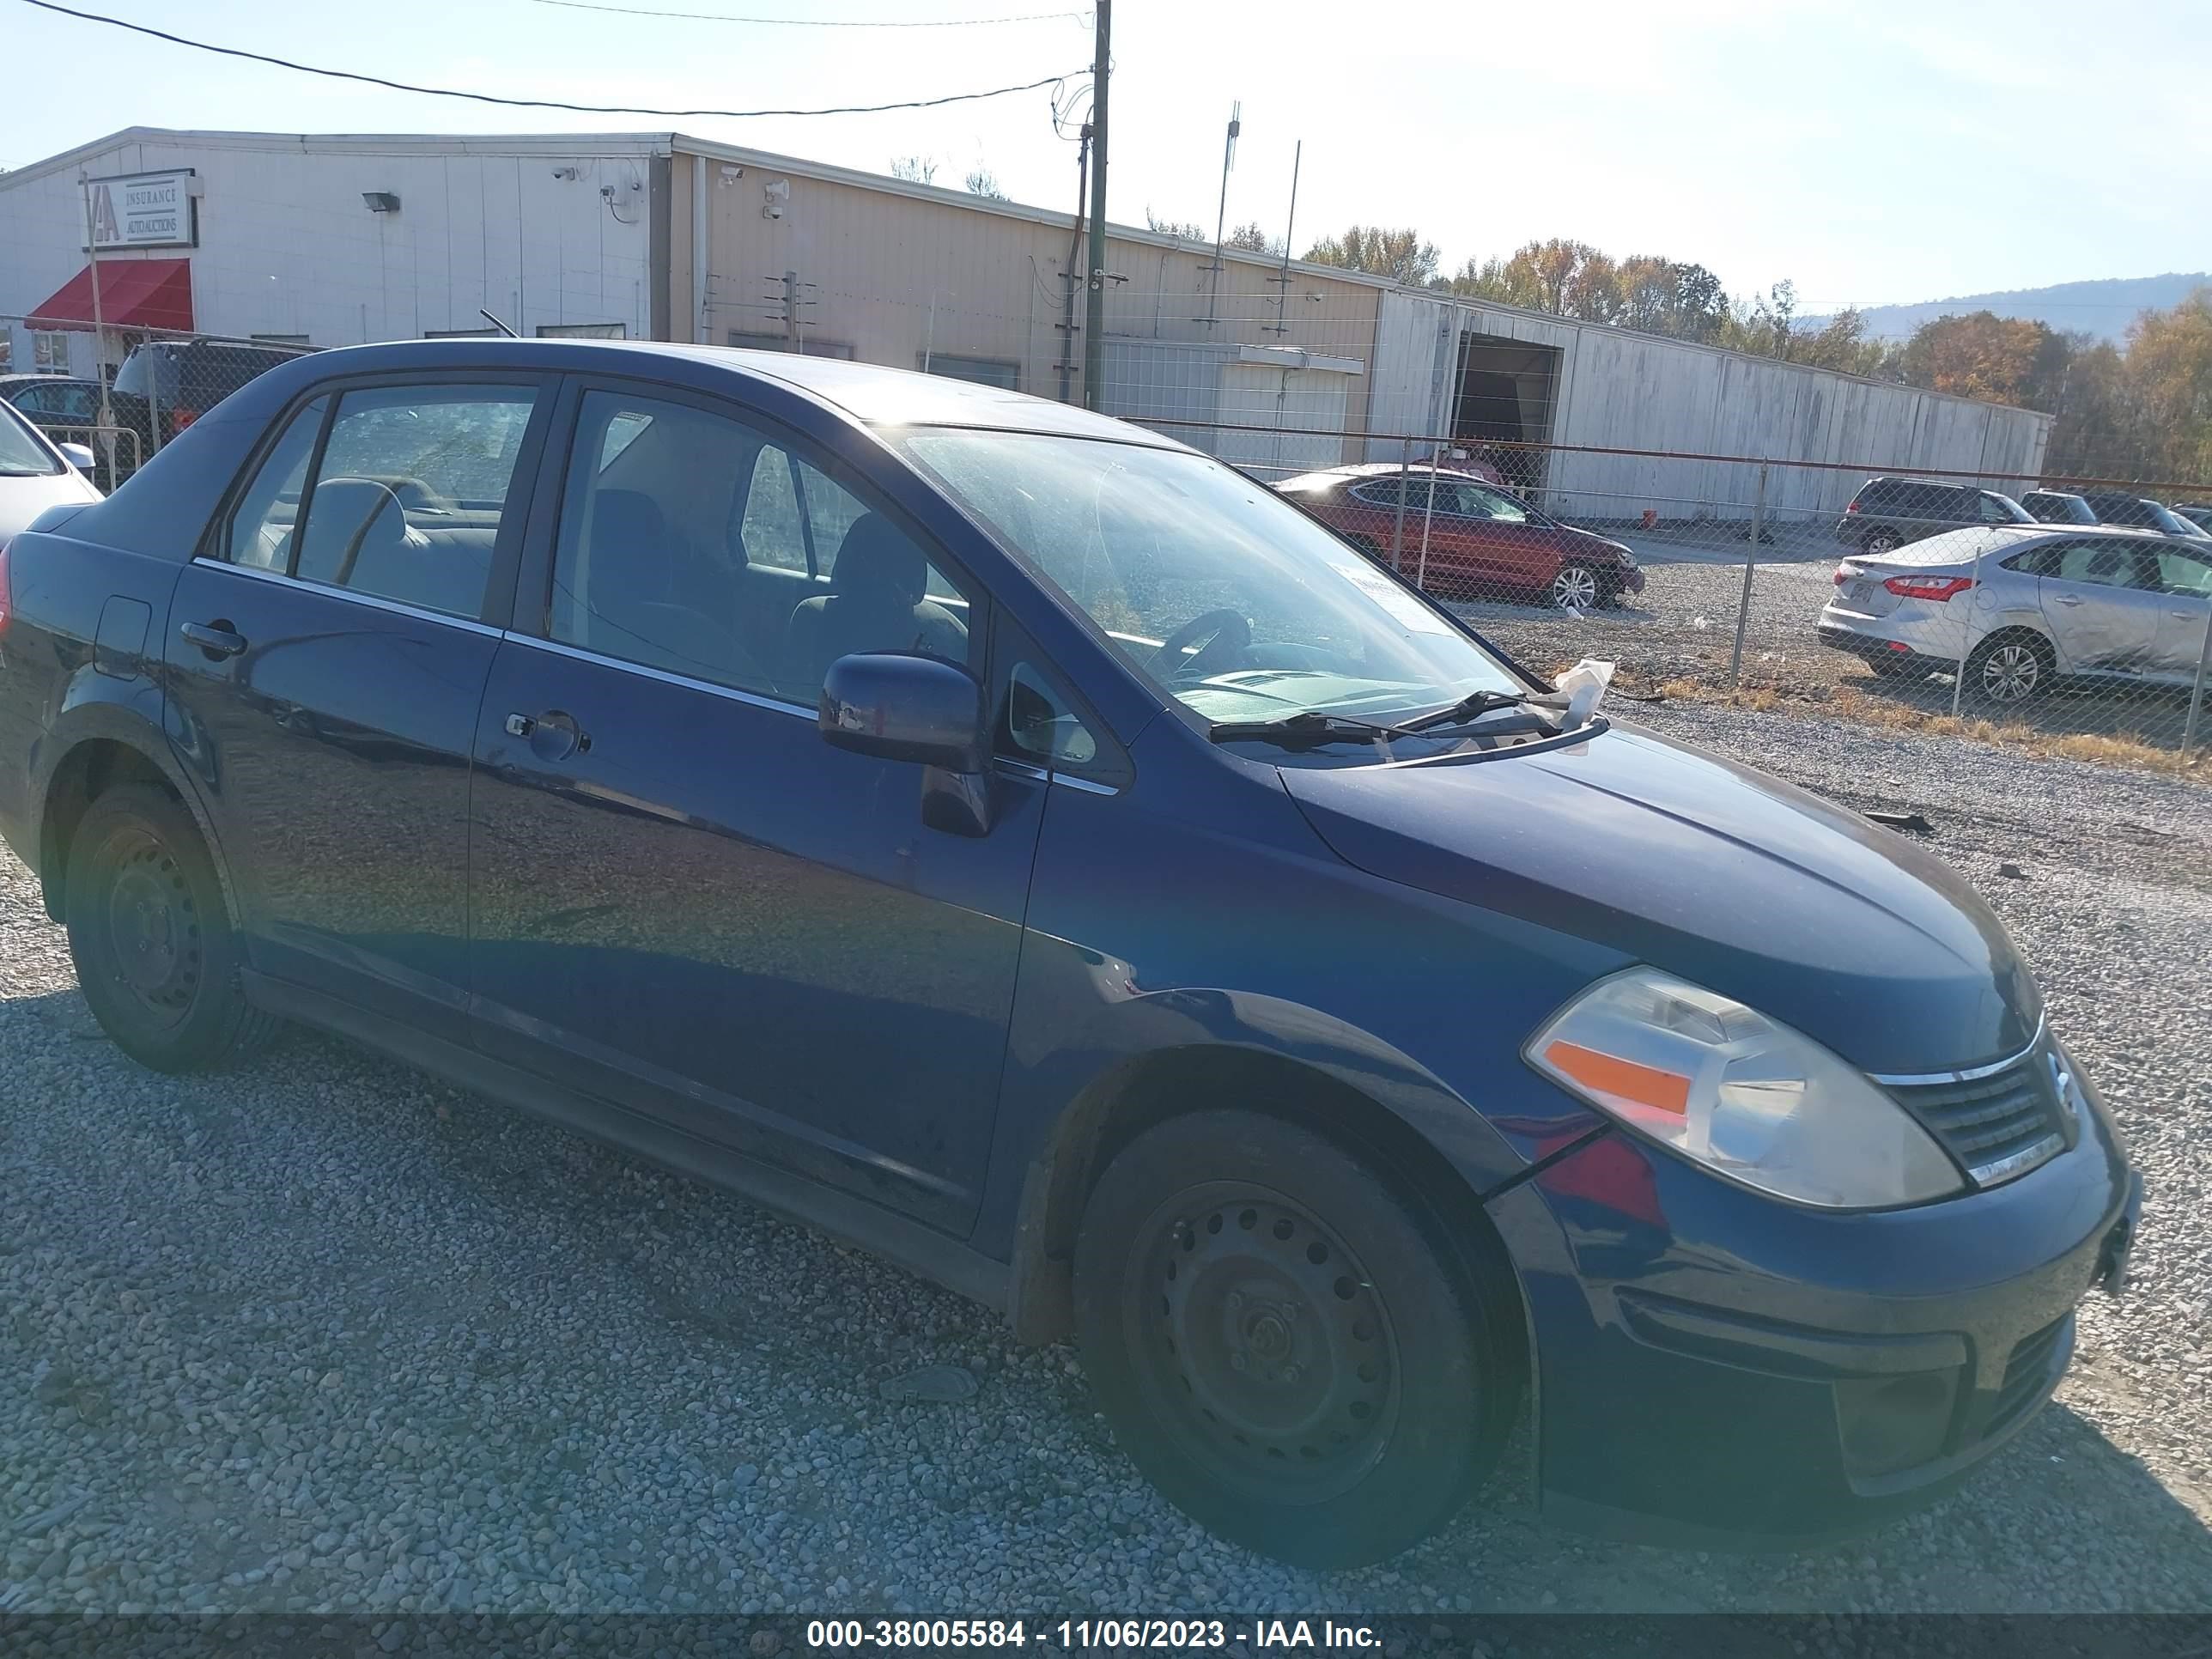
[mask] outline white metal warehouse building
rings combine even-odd
[[[488,331],[482,307],[526,334],[596,334],[802,350],[975,379],[1048,397],[1079,397],[1080,252],[1071,215],[666,133],[506,137],[290,135],[132,129],[0,176],[0,307],[14,368],[92,368],[87,228],[96,230],[112,362],[136,329],[165,326],[322,345]],[[1593,516],[1632,516],[1660,501],[1745,505],[1755,468],[1594,452],[1631,450],[1936,471],[1961,477],[2037,473],[2049,438],[2050,416],[1442,295],[1339,270],[1206,247],[1131,228],[1109,228],[1102,405],[1268,473],[1405,453],[1404,434],[1552,445],[1527,479]],[[1839,507],[1862,474],[1778,468],[1768,503],[1782,510]]]

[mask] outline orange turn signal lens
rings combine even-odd
[[[1595,1092],[1678,1116],[1686,1116],[1691,1079],[1685,1075],[1644,1065],[1560,1039],[1551,1042],[1545,1049],[1546,1058],[1559,1073]]]

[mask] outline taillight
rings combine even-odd
[[[1883,585],[1888,591],[1903,598],[1924,599],[1935,602],[1944,602],[1972,587],[1973,582],[1970,577],[1899,576],[1887,580]]]
[[[1857,501],[1854,500],[1844,509],[1846,515],[1857,514],[1860,511],[1860,506]]]
[[[1832,580],[1836,586],[1842,586],[1855,577],[1858,573],[1856,569],[1847,565],[1838,565],[1834,573]]]
[[[199,417],[199,411],[187,407],[176,407],[171,412],[173,429],[180,432],[193,423]]]

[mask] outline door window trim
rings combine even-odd
[[[963,667],[988,689],[993,682],[989,644],[993,620],[1000,611],[988,589],[933,536],[853,466],[828,457],[819,447],[782,420],[730,397],[615,373],[596,372],[563,375],[529,514],[529,536],[516,588],[508,635],[518,641],[550,647],[579,659],[629,669],[672,684],[707,689],[781,712],[815,718],[816,705],[677,674],[556,640],[551,635],[552,580],[583,399],[595,391],[672,404],[733,421],[781,448],[790,462],[804,462],[900,530],[966,598],[970,660]],[[813,567],[811,526],[805,531],[810,550],[809,583],[821,581]]]
[[[390,370],[332,377],[303,388],[270,420],[219,501],[196,546],[193,560],[235,570],[248,569],[227,557],[230,528],[242,499],[299,413],[320,398],[328,398],[305,473],[296,525],[303,532],[328,441],[344,396],[349,391],[441,385],[526,386],[534,393],[530,419],[516,453],[514,475],[502,507],[483,603],[474,618],[297,578],[289,570],[258,572],[295,587],[358,603],[368,602],[412,617],[483,627],[496,634],[508,626],[534,504],[544,448],[562,389],[562,376],[542,370],[519,370],[511,367],[473,369],[457,366],[423,371]]]

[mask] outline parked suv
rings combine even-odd
[[[1863,485],[1836,526],[1837,538],[1866,553],[1881,554],[1923,538],[1978,524],[2035,523],[2035,520],[2020,502],[2001,493],[1970,486],[1916,478],[1876,476]]]
[[[1074,1339],[1115,1441],[1186,1512],[1236,1541],[1316,1568],[1374,1561],[1431,1532],[1477,1492],[1524,1407],[1547,1513],[1656,1541],[1809,1540],[1925,1504],[2023,1431],[2068,1367],[2079,1300],[2123,1279],[2141,1185],[2012,940],[1963,876],[1858,814],[1558,696],[1438,605],[1273,492],[1159,434],[996,388],[823,358],[580,341],[467,340],[344,348],[262,376],[102,504],[52,510],[5,549],[0,833],[37,872],[95,1018],[128,1055],[172,1073],[240,1063],[285,1017],[326,1028],[818,1224],[1004,1311],[1021,1340]]]
[[[301,355],[298,349],[225,341],[147,341],[131,349],[117,372],[110,399],[118,423],[137,430],[144,458],[171,441],[222,399],[265,372]]]
[[[2094,524],[2099,521],[2096,514],[2084,498],[2077,494],[2055,490],[2039,489],[2027,492],[2019,498],[2021,503],[2036,520],[2047,523],[2081,525]]]
[[[2082,498],[2095,514],[2099,522],[2107,525],[2142,528],[2186,539],[2195,539],[2208,534],[2201,526],[2152,499],[2136,496],[2124,491],[2081,491]]]

